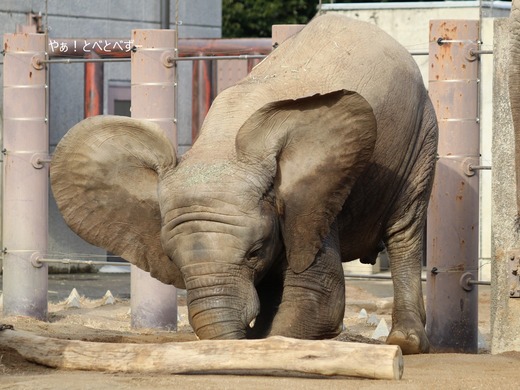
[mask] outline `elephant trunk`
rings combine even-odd
[[[512,113],[513,124],[515,137],[515,161],[516,183],[517,217],[517,228],[520,228],[520,0],[513,0],[510,21],[510,64],[508,72],[509,84],[509,95]]]
[[[199,263],[183,267],[182,271],[186,282],[188,310],[190,323],[198,337],[202,339],[246,339],[246,331],[251,321],[256,318],[260,307],[258,297],[252,281],[242,274],[244,270],[238,266],[220,263]]]

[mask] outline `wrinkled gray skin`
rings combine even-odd
[[[230,339],[279,335],[311,339],[333,337],[341,331],[345,300],[341,262],[358,258],[371,263],[385,244],[389,255],[394,287],[393,325],[387,343],[400,345],[405,353],[425,353],[430,347],[424,330],[425,316],[420,279],[425,215],[434,172],[437,137],[435,115],[416,64],[405,49],[376,27],[336,15],[326,15],[316,18],[297,35],[282,44],[237,85],[221,93],[212,105],[196,143],[177,165],[174,150],[156,125],[127,118],[101,117],[87,119],[71,129],[58,146],[51,169],[53,191],[66,222],[84,239],[121,255],[162,281],[187,289],[190,323],[201,339]]]
[[[517,229],[520,230],[520,2],[517,0],[513,0],[510,18],[510,63],[508,71],[509,87],[509,93],[515,138],[515,157],[516,179],[517,213]]]

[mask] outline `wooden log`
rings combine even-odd
[[[0,332],[0,345],[12,348],[29,361],[53,368],[115,372],[129,372],[173,374],[226,374],[288,376],[335,376],[358,377],[376,379],[401,379],[403,371],[403,359],[399,346],[352,343],[328,340],[318,341],[301,340],[282,337],[274,337],[258,340],[224,340],[153,344],[126,344],[91,342],[41,337],[24,331],[5,330]]]

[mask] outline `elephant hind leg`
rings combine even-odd
[[[424,231],[429,197],[431,192],[436,161],[437,129],[434,110],[431,104],[427,104],[424,111],[419,136],[416,142],[415,161],[402,188],[400,195],[395,203],[386,228],[384,239],[389,257],[394,289],[394,304],[392,316],[392,329],[387,339],[387,343],[400,345],[404,354],[424,353],[429,351],[429,343],[425,330],[426,318],[421,277],[423,255]]]
[[[387,251],[390,261],[390,265],[394,290],[394,302],[392,314],[392,328],[386,343],[400,346],[404,354],[425,353],[429,351],[429,344],[425,330],[426,319],[422,289],[421,273],[422,269],[423,237],[424,218],[421,210],[414,221],[404,217],[399,222],[401,228],[386,238]]]

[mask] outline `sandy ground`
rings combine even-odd
[[[27,362],[13,349],[0,346],[0,389],[160,389],[164,388],[211,389],[235,389],[240,387],[250,389],[316,389],[325,387],[329,389],[351,388],[362,389],[385,389],[395,387],[402,389],[517,389],[520,370],[520,353],[511,353],[500,355],[490,355],[488,350],[489,332],[489,289],[481,286],[479,307],[480,353],[475,355],[449,354],[437,354],[404,356],[404,377],[399,381],[346,379],[223,375],[151,375],[55,370]],[[103,305],[103,299],[81,297],[81,308],[68,308],[63,300],[49,304],[49,317],[47,322],[21,317],[0,317],[0,322],[12,325],[19,330],[26,330],[38,335],[60,338],[119,343],[158,343],[176,341],[193,341],[195,337],[187,322],[185,301],[181,294],[179,300],[179,323],[177,332],[166,332],[151,330],[135,330],[130,327],[129,303],[124,292],[117,296],[115,304]],[[390,326],[391,296],[391,287],[389,282],[369,282],[347,281],[347,307],[344,321],[346,329],[339,339],[353,339],[372,338],[377,325],[383,319]],[[367,313],[367,318],[360,318],[360,312],[363,308]]]

